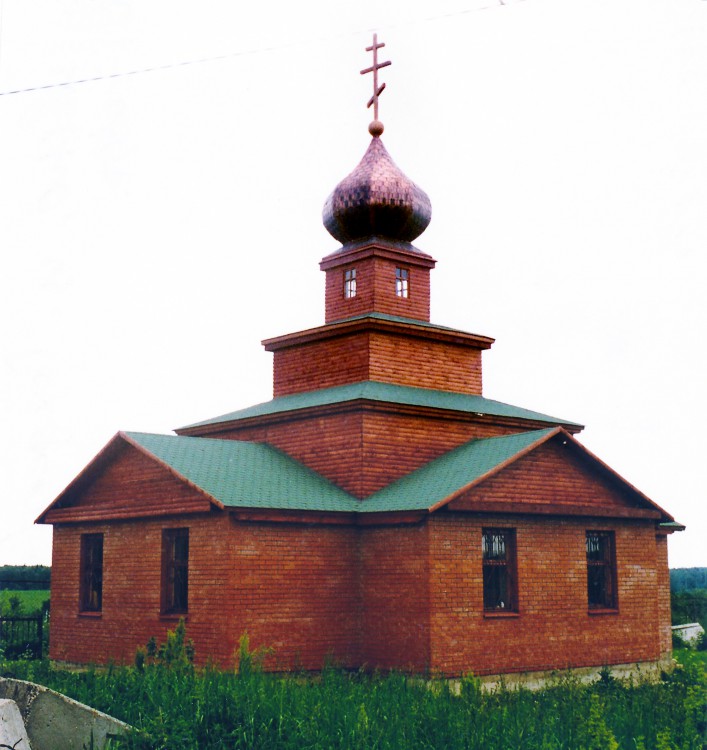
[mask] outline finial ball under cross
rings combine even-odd
[[[374,108],[374,119],[369,126],[369,131],[372,136],[379,137],[383,132],[384,128],[383,124],[378,118],[378,100],[379,96],[385,88],[387,84],[378,85],[378,69],[391,65],[391,61],[379,63],[377,51],[386,44],[377,42],[377,34],[373,33],[373,44],[365,50],[373,53],[373,65],[365,69],[360,71],[362,75],[373,72],[373,95],[367,103],[367,107],[370,108],[372,104]]]

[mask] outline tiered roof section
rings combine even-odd
[[[273,400],[184,427],[173,436],[120,433],[37,520],[52,523],[224,509],[244,519],[316,519],[330,523],[369,523],[417,521],[436,511],[585,515],[651,519],[668,527],[674,520],[574,440],[582,425],[483,397],[481,353],[492,346],[492,338],[430,323],[430,273],[437,261],[411,244],[431,222],[430,198],[396,166],[380,139],[384,127],[377,117],[378,96],[385,86],[377,83],[379,45],[374,36],[374,65],[362,72],[374,72],[372,139],[359,165],[335,187],[324,206],[323,224],[341,246],[320,261],[325,278],[325,325],[264,340],[264,348],[274,354]]]
[[[582,425],[483,398],[482,353],[493,345],[493,338],[430,323],[430,272],[437,262],[411,244],[426,228],[432,216],[428,195],[398,168],[381,142],[382,124],[371,125],[372,139],[359,165],[335,187],[324,206],[322,223],[342,245],[319,262],[325,274],[325,325],[264,340],[265,349],[273,353],[273,401],[178,429],[179,435],[266,442],[307,465],[356,498],[369,502],[374,493],[469,440],[559,426],[571,433],[581,431]]]

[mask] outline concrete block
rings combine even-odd
[[[4,699],[0,699],[0,747],[9,747],[15,750],[31,750],[30,743],[19,708],[14,700]]]
[[[90,747],[99,750],[105,746],[109,738],[119,736],[132,730],[131,726],[125,723],[40,685],[24,681],[0,677],[0,699],[4,698],[16,703],[33,750],[82,750]],[[20,743],[15,750],[24,750],[24,746]]]

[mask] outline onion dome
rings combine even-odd
[[[370,130],[374,136],[364,156],[356,168],[338,184],[326,201],[323,210],[323,223],[331,235],[343,244],[359,239],[376,236],[403,242],[411,242],[425,230],[431,219],[431,203],[426,193],[400,171],[386,150],[375,129]]]

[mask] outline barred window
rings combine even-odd
[[[162,610],[164,614],[183,613],[188,612],[188,571],[189,549],[189,528],[178,528],[176,529],[164,529],[162,541]]]
[[[483,529],[482,534],[483,588],[484,611],[508,611],[515,612],[518,608],[515,543],[515,529]]]
[[[357,291],[356,272],[356,268],[351,268],[344,271],[344,297],[348,299],[356,296]]]
[[[103,533],[83,534],[81,538],[80,559],[80,610],[87,612],[100,612],[102,608],[103,562]]]
[[[409,269],[399,268],[396,268],[395,289],[396,296],[404,298],[408,298],[409,294]]]
[[[617,605],[615,550],[614,543],[614,534],[610,531],[586,531],[587,580],[588,604],[589,609],[615,609]]]

